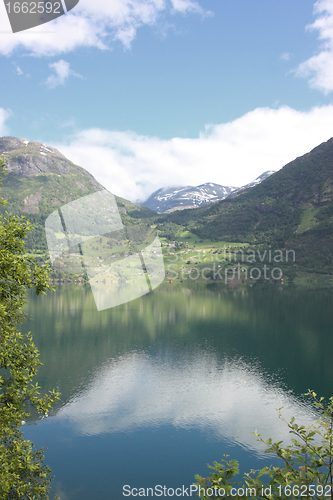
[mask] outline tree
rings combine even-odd
[[[324,398],[318,399],[316,393],[310,390],[306,395],[312,397],[315,405],[321,413],[316,425],[307,427],[296,424],[294,418],[287,424],[293,437],[291,446],[282,447],[283,441],[273,443],[271,439],[264,441],[256,431],[259,441],[267,445],[266,453],[275,453],[281,460],[281,467],[267,466],[259,470],[253,470],[244,474],[243,482],[233,482],[232,480],[239,472],[239,465],[237,460],[227,460],[228,456],[220,463],[216,462],[211,466],[207,466],[213,471],[210,476],[206,478],[196,475],[198,496],[203,499],[231,497],[236,499],[255,498],[270,500],[277,500],[301,498],[308,499],[322,499],[333,498],[333,397],[329,398],[329,403],[325,406],[323,402]],[[285,421],[280,412],[280,418]]]
[[[35,409],[40,415],[46,416],[53,402],[60,397],[54,390],[44,397],[40,397],[38,384],[33,385],[32,380],[40,364],[39,353],[33,342],[31,333],[23,335],[16,327],[26,319],[23,309],[26,299],[26,289],[35,287],[37,294],[44,294],[50,287],[48,280],[48,267],[43,269],[34,264],[32,258],[25,255],[25,239],[32,226],[24,217],[20,217],[6,213],[0,216],[0,464],[0,496],[1,500],[32,499],[47,499],[51,478],[51,470],[44,463],[43,450],[36,450],[31,442],[24,439],[21,426],[30,415],[29,410]],[[0,170],[4,171],[5,162],[0,157]],[[0,199],[1,205],[6,205],[5,201]]]

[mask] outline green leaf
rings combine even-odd
[[[44,464],[44,450],[36,450],[30,441],[24,439],[21,429],[21,422],[29,417],[28,406],[32,405],[44,414],[50,409],[53,402],[59,399],[59,393],[53,391],[44,397],[40,397],[38,384],[33,384],[32,380],[40,364],[39,353],[34,344],[30,333],[23,335],[16,327],[25,320],[26,316],[23,311],[26,300],[26,289],[35,287],[37,293],[42,293],[51,288],[48,281],[47,269],[41,269],[32,264],[31,258],[25,256],[25,246],[24,239],[32,227],[24,217],[17,217],[7,213],[0,217],[0,370],[5,376],[0,376],[0,410],[1,414],[0,425],[0,500],[25,499],[47,499],[51,480],[51,469]],[[0,157],[0,169],[4,167]]]

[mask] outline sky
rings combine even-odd
[[[12,33],[4,3],[0,3],[0,134],[35,140],[57,148],[70,160],[88,170],[109,191],[132,201],[145,200],[153,191],[166,186],[193,186],[208,182],[231,186],[243,186],[268,170],[277,170],[333,136],[333,0],[196,0],[81,0],[70,12],[46,24],[17,33]]]

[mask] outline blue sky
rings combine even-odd
[[[82,0],[69,14],[44,25],[16,34],[11,33],[4,6],[0,4],[0,54],[1,74],[0,133],[43,142],[56,147],[70,159],[88,170],[110,191],[133,201],[146,198],[154,190],[166,185],[195,185],[206,182],[238,186],[249,182],[266,170],[277,169],[333,136],[333,0],[280,0],[276,2],[261,0]]]

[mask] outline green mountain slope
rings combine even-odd
[[[26,216],[34,226],[27,240],[27,247],[30,252],[43,255],[47,255],[47,249],[44,226],[47,218],[54,210],[71,201],[103,189],[102,185],[98,183],[90,173],[70,161],[56,149],[34,141],[30,141],[13,137],[1,137],[0,142],[0,154],[6,161],[6,172],[2,178],[2,185],[0,185],[0,196],[8,201],[8,205],[0,208],[2,213],[6,210],[16,214]],[[130,202],[122,198],[116,197],[118,206],[123,222],[127,224],[143,224],[142,220],[157,214],[151,210]]]
[[[295,263],[288,263],[288,273],[292,269],[326,274],[333,273],[333,138],[305,155],[296,159],[252,189],[233,198],[220,201],[206,207],[158,215],[149,209],[120,198],[115,197],[124,225],[153,225],[161,236],[170,242],[179,239],[177,235],[194,233],[196,237],[205,241],[247,243],[253,248],[292,249],[296,255]],[[27,241],[28,251],[40,255],[40,260],[45,260],[48,256],[44,227],[46,219],[50,213],[70,201],[103,189],[101,185],[85,170],[66,159],[59,151],[37,142],[9,137],[0,138],[0,153],[7,161],[7,172],[0,187],[0,195],[10,203],[5,209],[20,215],[25,215],[35,226]]]
[[[333,273],[333,137],[305,155],[296,159],[252,189],[233,198],[215,203],[206,208],[176,212],[158,219],[160,225],[180,225],[204,239],[246,242],[257,245],[271,246],[277,248],[293,248],[296,252],[296,265],[310,271]]]

